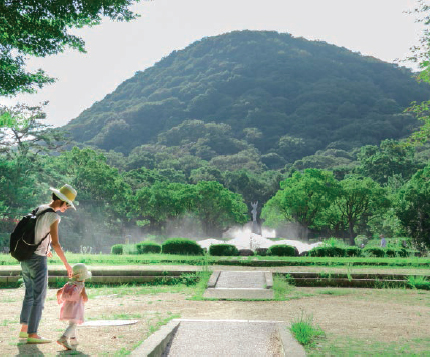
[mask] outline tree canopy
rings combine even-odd
[[[0,96],[13,95],[22,92],[34,92],[36,88],[40,88],[47,83],[51,83],[55,80],[49,77],[41,68],[35,72],[28,72],[26,68],[26,61],[28,56],[43,57],[63,52],[68,47],[85,53],[85,43],[81,38],[71,33],[70,29],[98,25],[104,16],[116,21],[130,21],[138,16],[129,9],[131,5],[140,0],[93,0],[89,1],[81,0],[55,0],[45,1],[23,0],[1,0],[0,5]]]

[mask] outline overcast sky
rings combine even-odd
[[[28,61],[30,69],[42,68],[50,75],[57,78],[57,82],[32,95],[23,95],[10,99],[0,97],[0,104],[11,105],[18,101],[33,104],[48,100],[46,123],[56,126],[64,125],[94,103],[101,100],[121,83],[135,74],[153,65],[174,50],[179,50],[204,37],[213,36],[236,30],[272,30],[291,33],[295,37],[303,37],[310,40],[320,40],[389,62],[406,58],[411,47],[418,44],[423,27],[415,22],[417,16],[403,13],[414,8],[417,0],[206,0],[156,0],[142,2],[133,8],[142,17],[130,23],[117,23],[105,20],[101,26],[74,31],[86,41],[87,54],[82,54],[72,50],[62,54]]]

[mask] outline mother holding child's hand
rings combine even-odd
[[[50,208],[55,212],[47,212],[37,219],[35,231],[35,244],[42,242],[33,255],[28,259],[21,262],[22,273],[25,286],[25,293],[20,316],[21,329],[19,335],[20,338],[26,338],[28,344],[39,344],[52,342],[51,340],[41,337],[37,333],[43,310],[47,291],[48,281],[48,277],[47,256],[52,256],[50,249],[51,245],[63,263],[67,270],[70,279],[73,273],[72,268],[68,263],[62,248],[59,242],[58,231],[58,226],[61,219],[57,212],[63,213],[71,207],[76,210],[73,202],[77,194],[76,190],[71,186],[66,184],[58,190],[51,187],[52,195],[52,200],[49,204],[45,204],[38,207],[37,215]],[[42,238],[48,234],[48,238],[44,239]]]

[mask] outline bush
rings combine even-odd
[[[362,254],[362,249],[358,247],[347,247],[346,250],[346,256],[351,257],[360,257]]]
[[[296,248],[292,246],[280,244],[281,245],[272,245],[267,251],[267,255],[276,256],[295,256],[297,255]]]
[[[138,254],[161,253],[161,245],[155,242],[149,241],[144,241],[139,243],[138,244],[137,242],[136,247]]]
[[[201,246],[193,240],[182,238],[173,238],[165,241],[162,245],[162,253],[167,254],[190,255],[203,255],[203,250]]]
[[[366,255],[370,257],[383,257],[385,256],[385,252],[383,248],[377,247],[367,247],[363,249],[363,253]]]
[[[396,255],[396,249],[389,248],[388,247],[385,251],[386,256],[389,257],[395,257]]]
[[[111,254],[119,255],[123,254],[123,244],[116,244],[111,247]]]
[[[235,245],[228,244],[214,244],[209,247],[209,254],[213,256],[235,256],[239,255],[239,252]]]
[[[329,246],[320,246],[313,248],[310,252],[309,250],[309,255],[313,257],[344,257],[346,254],[346,249],[348,249],[343,247]]]

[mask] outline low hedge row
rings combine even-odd
[[[192,240],[181,238],[173,238],[166,241],[161,245],[151,241],[145,241],[135,244],[136,248],[137,254],[145,254],[156,253],[186,255],[203,255],[204,249],[196,242]],[[212,256],[245,256],[254,255],[254,251],[241,249],[239,251],[236,246],[229,244],[214,244],[209,247],[208,253]],[[299,255],[297,248],[287,245],[274,245],[269,248],[257,248],[255,254],[262,256],[289,256],[293,257]],[[115,254],[119,255],[124,253],[124,244],[117,244],[111,247],[111,254]]]
[[[362,249],[358,247],[320,246],[316,247],[309,251],[307,255],[313,257],[382,257],[408,257],[408,251],[404,248],[395,249],[391,248],[369,247]]]

